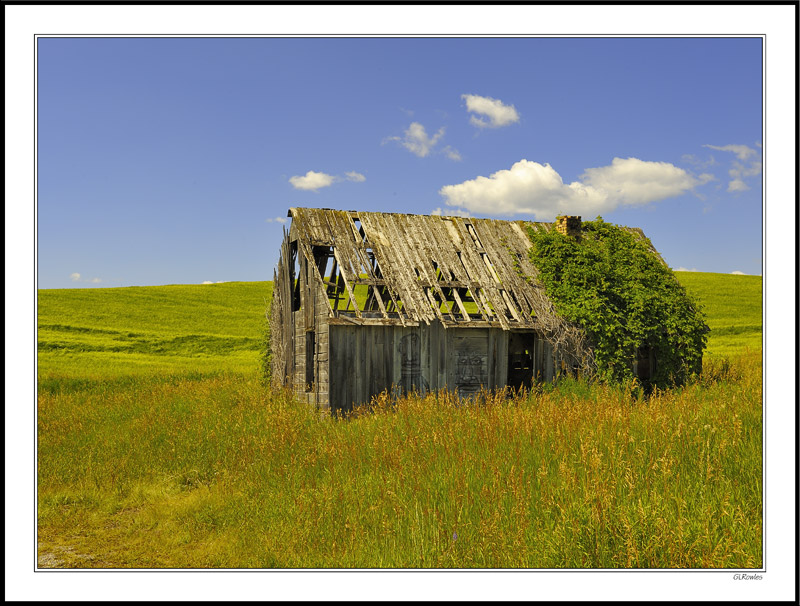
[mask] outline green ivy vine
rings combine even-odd
[[[634,379],[632,363],[640,347],[651,347],[657,359],[650,386],[664,388],[683,383],[692,374],[700,372],[708,331],[699,302],[688,294],[672,272],[650,248],[649,242],[599,217],[594,221],[583,222],[581,238],[567,237],[553,230],[548,232],[529,230],[531,260],[540,271],[539,278],[559,315],[583,328],[593,347],[597,374],[602,380],[619,381]]]

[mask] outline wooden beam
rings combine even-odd
[[[349,325],[372,326],[397,326],[418,327],[421,323],[407,320],[404,323],[401,318],[356,318],[340,315],[335,317],[330,318],[328,322],[331,325]]]

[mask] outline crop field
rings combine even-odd
[[[121,376],[153,376],[187,372],[212,373],[227,371],[249,373],[257,366],[266,310],[272,294],[272,282],[235,282],[204,285],[181,285],[117,288],[44,290],[38,291],[38,375],[40,383],[51,379],[100,380]]]
[[[392,403],[382,400],[344,420],[325,417],[262,384],[259,367],[265,304],[271,293],[270,282],[109,289],[41,290],[38,301],[38,566],[42,568],[754,568],[762,566],[761,277],[679,273],[678,278],[704,303],[711,332],[705,372],[689,385],[644,398],[628,385],[604,386],[569,380],[519,395],[484,394],[479,402],[460,402],[445,392]]]
[[[675,272],[678,279],[690,293],[700,299],[707,316],[707,323],[711,329],[707,353],[711,356],[726,356],[739,354],[748,349],[754,350],[762,348],[762,276],[735,275],[694,272]]]

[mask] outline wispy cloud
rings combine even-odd
[[[389,141],[398,141],[404,147],[419,157],[425,157],[429,155],[431,151],[437,143],[444,135],[445,131],[445,127],[441,127],[433,136],[428,136],[426,129],[420,122],[412,122],[408,128],[404,131],[403,137],[397,136],[388,137],[384,142]]]
[[[692,268],[690,269],[683,267],[680,267],[673,269],[673,271],[688,272],[696,272],[700,271],[696,268]]]
[[[746,273],[736,270],[731,272],[732,275],[747,275]]]
[[[288,223],[288,218],[284,217],[276,217],[272,218],[268,218],[264,221],[268,223],[273,223],[273,222],[281,224],[285,224]]]
[[[437,209],[432,210],[430,214],[434,216],[451,216],[466,217],[470,217],[470,213],[461,209],[446,209],[444,210],[440,207],[435,208]]]
[[[454,149],[451,146],[447,146],[442,149],[442,153],[443,153],[450,159],[456,161],[461,161],[462,157],[458,151]]]
[[[76,272],[70,274],[70,280],[74,282],[79,282],[97,284],[104,282],[102,279],[97,277],[91,278],[82,278],[82,274]]]
[[[363,182],[367,179],[364,175],[354,171],[349,171],[345,173],[347,180],[355,182]]]
[[[693,166],[695,170],[704,170],[718,164],[718,163],[713,155],[709,154],[708,158],[704,159],[692,154],[684,154],[681,158],[682,161]]]
[[[742,161],[745,161],[753,155],[757,153],[755,150],[745,145],[739,145],[733,144],[722,146],[718,146],[706,144],[703,147],[720,151],[723,151],[735,153],[738,159]]]
[[[477,115],[470,116],[470,123],[480,128],[496,128],[505,126],[515,123],[519,121],[519,114],[513,105],[506,105],[501,100],[472,94],[464,94],[461,96],[466,102],[467,111]],[[483,118],[484,117],[488,118],[488,121]]]
[[[363,182],[367,179],[363,174],[353,171],[346,172],[344,178],[339,176],[329,174],[322,172],[309,171],[303,176],[292,176],[289,180],[293,187],[297,189],[313,191],[315,192],[322,188],[331,186],[335,183],[345,180],[353,182]]]
[[[749,190],[750,188],[743,180],[737,177],[730,181],[727,190],[729,192],[737,192]]]
[[[732,161],[731,166],[728,172],[730,179],[727,190],[729,192],[742,192],[750,189],[750,186],[745,182],[745,178],[758,176],[762,171],[762,163],[759,151],[745,145],[733,144],[722,146],[706,145],[704,147],[721,151],[735,153],[736,159]],[[756,141],[756,146],[761,150],[761,144]]]
[[[215,283],[212,281],[204,281],[200,284],[205,285],[209,285]]]
[[[440,192],[448,206],[461,207],[473,213],[507,216],[521,214],[533,215],[540,220],[551,220],[558,214],[581,214],[592,216],[608,212],[622,205],[638,206],[678,196],[700,185],[701,181],[680,168],[665,162],[651,162],[633,158],[614,158],[611,165],[587,169],[579,180],[566,185],[559,174],[548,164],[541,164],[523,159],[513,165],[510,169],[497,171],[488,177],[481,176],[463,183],[441,187]]]

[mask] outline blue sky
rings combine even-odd
[[[559,212],[643,228],[671,267],[713,272],[762,273],[762,38],[325,38],[38,38],[38,288],[106,287],[271,279],[288,207],[301,206],[392,212],[459,214],[507,219],[551,220]]]

